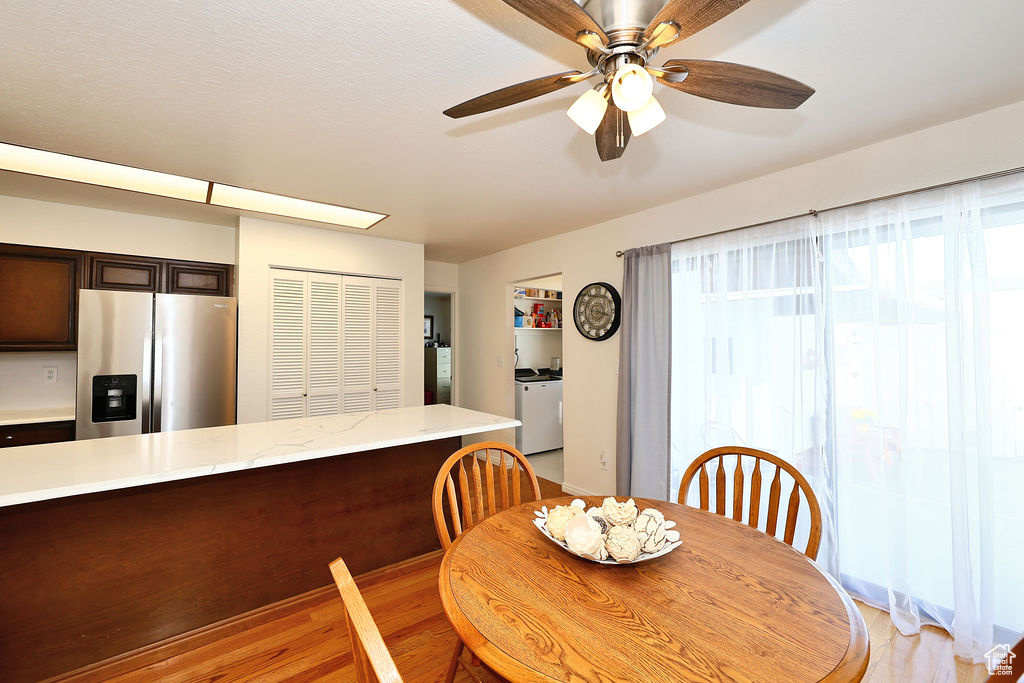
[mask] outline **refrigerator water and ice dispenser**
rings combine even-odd
[[[136,416],[138,376],[133,374],[122,375],[97,375],[93,377],[92,386],[92,422],[96,423],[129,420],[134,420]]]

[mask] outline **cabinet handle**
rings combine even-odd
[[[6,435],[5,438],[5,440],[11,440],[13,439],[13,435]]]
[[[378,390],[377,387],[374,387],[373,390],[375,392]]]

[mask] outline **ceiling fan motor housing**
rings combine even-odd
[[[576,0],[602,27],[609,38],[609,46],[613,47],[624,43],[638,44],[642,41],[641,36],[650,22],[658,13],[665,0]]]

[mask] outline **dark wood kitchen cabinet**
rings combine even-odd
[[[162,293],[231,296],[233,269],[232,265],[103,254],[89,254],[87,288],[97,289]]]
[[[166,279],[164,292],[175,294],[192,294],[222,296],[230,296],[232,291],[233,266],[224,264],[201,263],[181,261],[167,261],[165,275]]]
[[[33,423],[0,426],[0,448],[49,443],[71,441],[75,439],[75,421],[61,421],[59,422]]]
[[[0,244],[0,351],[40,351],[75,350],[77,338],[77,291],[82,288],[160,293],[232,296],[234,265],[47,248],[24,245]]]
[[[83,254],[73,251],[15,245],[0,245],[0,351],[74,350],[76,341],[77,313],[77,291],[82,285]]]
[[[160,292],[163,275],[163,263],[158,259],[131,256],[98,254],[88,254],[87,259],[87,269],[88,275],[86,287],[91,289],[151,292]]]

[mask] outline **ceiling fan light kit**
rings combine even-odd
[[[607,92],[607,86],[602,83],[598,88],[587,90],[570,106],[566,113],[570,119],[589,135],[594,135],[603,118],[608,107]]]
[[[639,109],[627,112],[628,121],[633,135],[636,136],[642,135],[651,130],[667,119],[666,114],[656,98],[652,95],[648,100],[646,104]]]
[[[671,60],[659,67],[649,64],[659,50],[684,39],[714,23],[745,4],[749,0],[669,0],[658,8],[658,0],[559,0],[503,0],[507,4],[548,29],[584,47],[593,69],[588,72],[572,71],[531,80],[488,93],[444,111],[452,119],[483,113],[531,99],[600,75],[604,82],[579,96],[566,113],[588,135],[594,135],[601,160],[620,158],[630,137],[648,132],[666,119],[665,112],[653,94],[654,81],[678,91],[721,102],[761,108],[796,109],[814,93],[813,89],[795,80],[757,68],[732,63],[703,60]],[[594,18],[582,5],[594,5],[600,21]]]
[[[612,100],[618,108],[627,112],[635,111],[645,106],[653,95],[653,80],[646,70],[637,64],[628,63],[616,70],[611,81]]]

